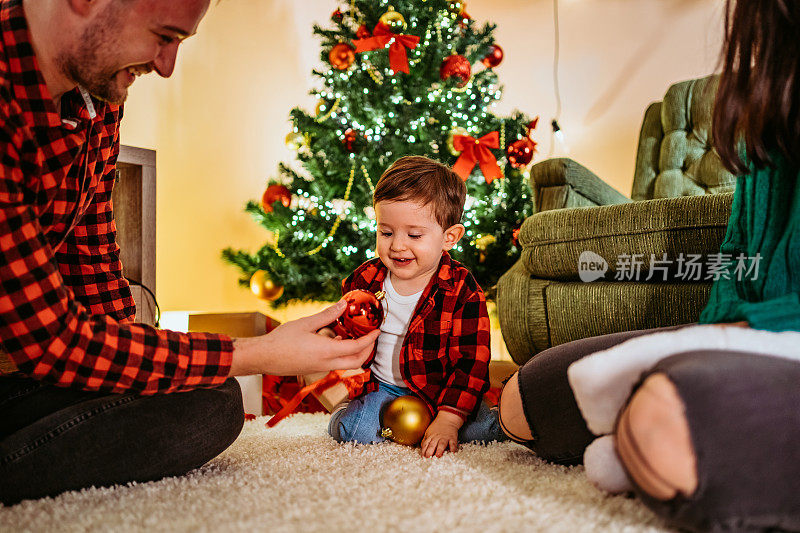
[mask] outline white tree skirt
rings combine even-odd
[[[666,531],[664,525],[637,500],[603,494],[587,482],[582,468],[565,468],[544,463],[517,444],[464,445],[459,452],[436,459],[422,459],[416,449],[393,444],[362,446],[336,444],[326,433],[328,414],[299,414],[285,420],[272,429],[265,428],[266,416],[246,423],[241,436],[224,454],[187,476],[148,483],[66,493],[54,499],[27,501],[12,507],[0,507],[0,531],[258,531],[281,532],[421,531],[512,531],[617,532]]]

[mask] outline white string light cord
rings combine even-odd
[[[553,82],[556,101],[556,112],[551,124],[551,132],[550,139],[549,156],[553,155],[555,140],[555,134],[561,129],[558,121],[560,118],[562,107],[559,80],[560,41],[559,20],[559,0],[553,0],[554,16],[554,49],[553,72]]]

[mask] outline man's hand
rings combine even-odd
[[[234,339],[234,350],[230,376],[258,374],[292,375],[340,369],[350,369],[359,368],[369,356],[379,333],[377,329],[360,338],[343,340],[329,338],[316,332],[331,323],[342,314],[346,307],[345,301],[341,300],[335,304],[316,314],[282,324],[269,333],[259,337]]]
[[[449,449],[452,453],[458,451],[458,432],[464,421],[461,417],[454,413],[443,411],[439,411],[434,419],[427,429],[424,436],[421,444],[420,453],[423,457],[428,458],[433,456],[440,457]]]

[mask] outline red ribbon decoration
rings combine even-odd
[[[335,370],[330,372],[324,377],[304,387],[275,414],[266,424],[267,427],[273,427],[284,418],[293,413],[307,395],[313,393],[320,393],[340,383],[344,384],[348,391],[348,397],[352,399],[362,390],[364,385],[369,379],[371,374],[368,370],[353,376],[343,377],[345,370]]]
[[[453,135],[453,147],[462,153],[452,168],[465,182],[477,162],[488,184],[495,179],[500,179],[503,175],[495,157],[491,152],[489,148],[499,148],[499,134],[496,130],[476,139],[468,135]]]
[[[406,48],[413,49],[418,45],[420,38],[412,35],[396,34],[379,22],[375,27],[372,37],[354,40],[353,43],[356,47],[356,53],[376,50],[384,47],[391,41],[389,52],[390,67],[394,73],[401,72],[409,73],[409,66],[407,56]]]

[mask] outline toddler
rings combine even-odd
[[[383,300],[384,318],[373,354],[363,366],[371,371],[371,376],[360,396],[333,411],[328,432],[339,442],[380,443],[380,413],[383,406],[398,396],[412,394],[421,398],[435,415],[421,442],[421,455],[441,457],[446,450],[457,451],[459,442],[505,440],[495,412],[480,400],[489,387],[488,368],[490,357],[490,325],[483,291],[466,268],[447,254],[466,232],[461,220],[466,194],[465,183],[448,167],[422,156],[407,156],[399,159],[383,174],[374,191],[373,204],[377,221],[377,257],[359,266],[343,283],[343,292],[358,289],[386,293]]]

